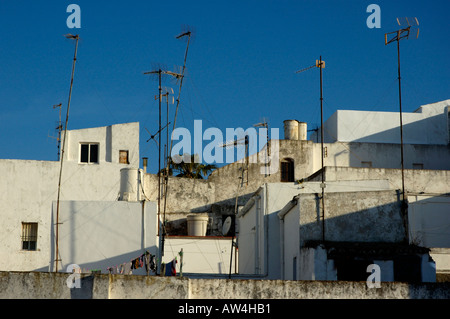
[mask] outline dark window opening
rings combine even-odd
[[[99,144],[89,143],[82,143],[80,149],[80,163],[98,163],[99,161]]]
[[[87,144],[82,144],[81,147],[81,151],[80,162],[84,163],[88,163],[89,155],[89,145]]]
[[[291,159],[283,159],[281,162],[281,182],[294,182],[294,161]]]
[[[90,163],[97,163],[98,161],[98,144],[91,144],[90,147],[90,155],[89,160],[90,158]]]

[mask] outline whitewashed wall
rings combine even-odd
[[[59,270],[65,271],[70,264],[76,264],[82,269],[99,270],[103,273],[108,273],[107,267],[114,267],[132,260],[140,256],[147,251],[154,255],[158,254],[157,225],[157,215],[155,202],[97,201],[61,201],[60,206],[59,249],[59,259],[61,259]],[[52,231],[52,244],[49,258],[55,260],[55,233]],[[133,274],[145,275],[147,271],[143,268],[133,271]],[[56,210],[56,203],[54,203],[52,220],[55,220]],[[50,271],[54,270],[53,263]]]
[[[337,110],[324,124],[324,141],[328,143],[339,141],[344,142],[389,143],[400,144],[400,116],[399,112],[385,112],[369,111],[347,110]],[[402,112],[403,124],[403,141],[407,144],[434,144],[447,145],[449,141],[448,120],[448,107],[450,104],[450,100],[446,100],[440,102],[424,105],[414,112]],[[312,134],[311,140],[320,142],[320,132],[318,132],[318,138],[316,133]]]
[[[230,270],[231,244],[231,238],[227,237],[193,237],[188,236],[184,237],[166,237],[165,242],[165,251],[162,260],[165,263],[171,262],[174,258],[178,258],[176,266],[177,274],[182,270],[183,274],[229,274]],[[231,270],[233,275],[236,271],[236,256],[233,248],[232,265]],[[183,264],[181,270],[181,257],[179,254],[183,249]]]
[[[41,269],[47,269],[50,265],[49,257],[50,251],[50,234],[52,227],[52,202],[57,200],[57,196],[60,161],[44,161],[0,159],[0,209],[0,243],[0,270],[27,271]],[[68,157],[64,162],[61,187],[61,200],[95,200],[114,201],[118,197],[120,185],[120,169],[137,165],[139,156],[139,123],[128,123],[115,125],[108,127],[69,131],[69,140],[67,145]],[[125,148],[130,150],[130,164],[120,164],[116,161],[105,161],[100,157],[100,164],[78,164],[78,158],[79,142],[99,142],[100,146],[109,144],[113,145],[118,158],[118,149]],[[38,230],[37,251],[23,251],[21,245],[21,222],[38,222]],[[107,138],[106,130],[112,131],[111,140]],[[113,141],[115,136],[119,136],[117,144]]]

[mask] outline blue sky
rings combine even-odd
[[[279,128],[281,138],[284,119],[307,121],[310,129],[320,124],[319,70],[315,68],[297,75],[295,71],[313,65],[320,55],[326,64],[323,74],[324,114],[325,120],[338,109],[398,111],[397,54],[395,43],[385,46],[384,34],[398,29],[396,17],[418,17],[420,24],[420,38],[401,41],[402,99],[404,112],[412,112],[421,105],[449,99],[450,51],[448,14],[450,1],[358,1],[354,0],[298,1],[213,1],[22,1],[0,0],[0,158],[14,159],[57,160],[57,145],[54,138],[59,113],[52,106],[62,102],[63,120],[67,107],[74,42],[63,37],[67,32],[80,35],[68,130],[140,121],[140,157],[147,156],[156,163],[158,149],[145,130],[158,131],[158,103],[154,98],[158,88],[158,81],[142,74],[161,64],[171,70],[182,65],[186,43],[175,38],[187,24],[195,32],[189,47],[186,76],[183,85],[177,126],[192,129],[194,119],[202,119],[204,131],[207,127],[228,128],[248,128],[266,118],[271,128]],[[81,29],[69,29],[66,24],[68,4],[77,3],[81,9]],[[366,24],[368,4],[379,4],[381,11],[381,28],[368,28]],[[166,81],[162,84],[177,89],[176,82]]]

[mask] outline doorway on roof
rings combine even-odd
[[[294,182],[294,175],[295,177],[294,170],[294,160],[291,158],[284,158],[281,162],[281,166],[280,164],[281,170],[281,182]]]

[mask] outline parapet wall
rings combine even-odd
[[[300,281],[225,279],[193,279],[185,277],[169,277],[121,275],[104,275],[100,274],[90,275],[81,274],[79,280],[80,288],[69,288],[66,280],[74,278],[74,274],[62,273],[22,272],[0,272],[0,299],[7,299],[173,299],[349,299],[450,299],[450,282],[412,284],[396,282],[382,282],[380,288],[368,288],[366,282],[322,281]]]

